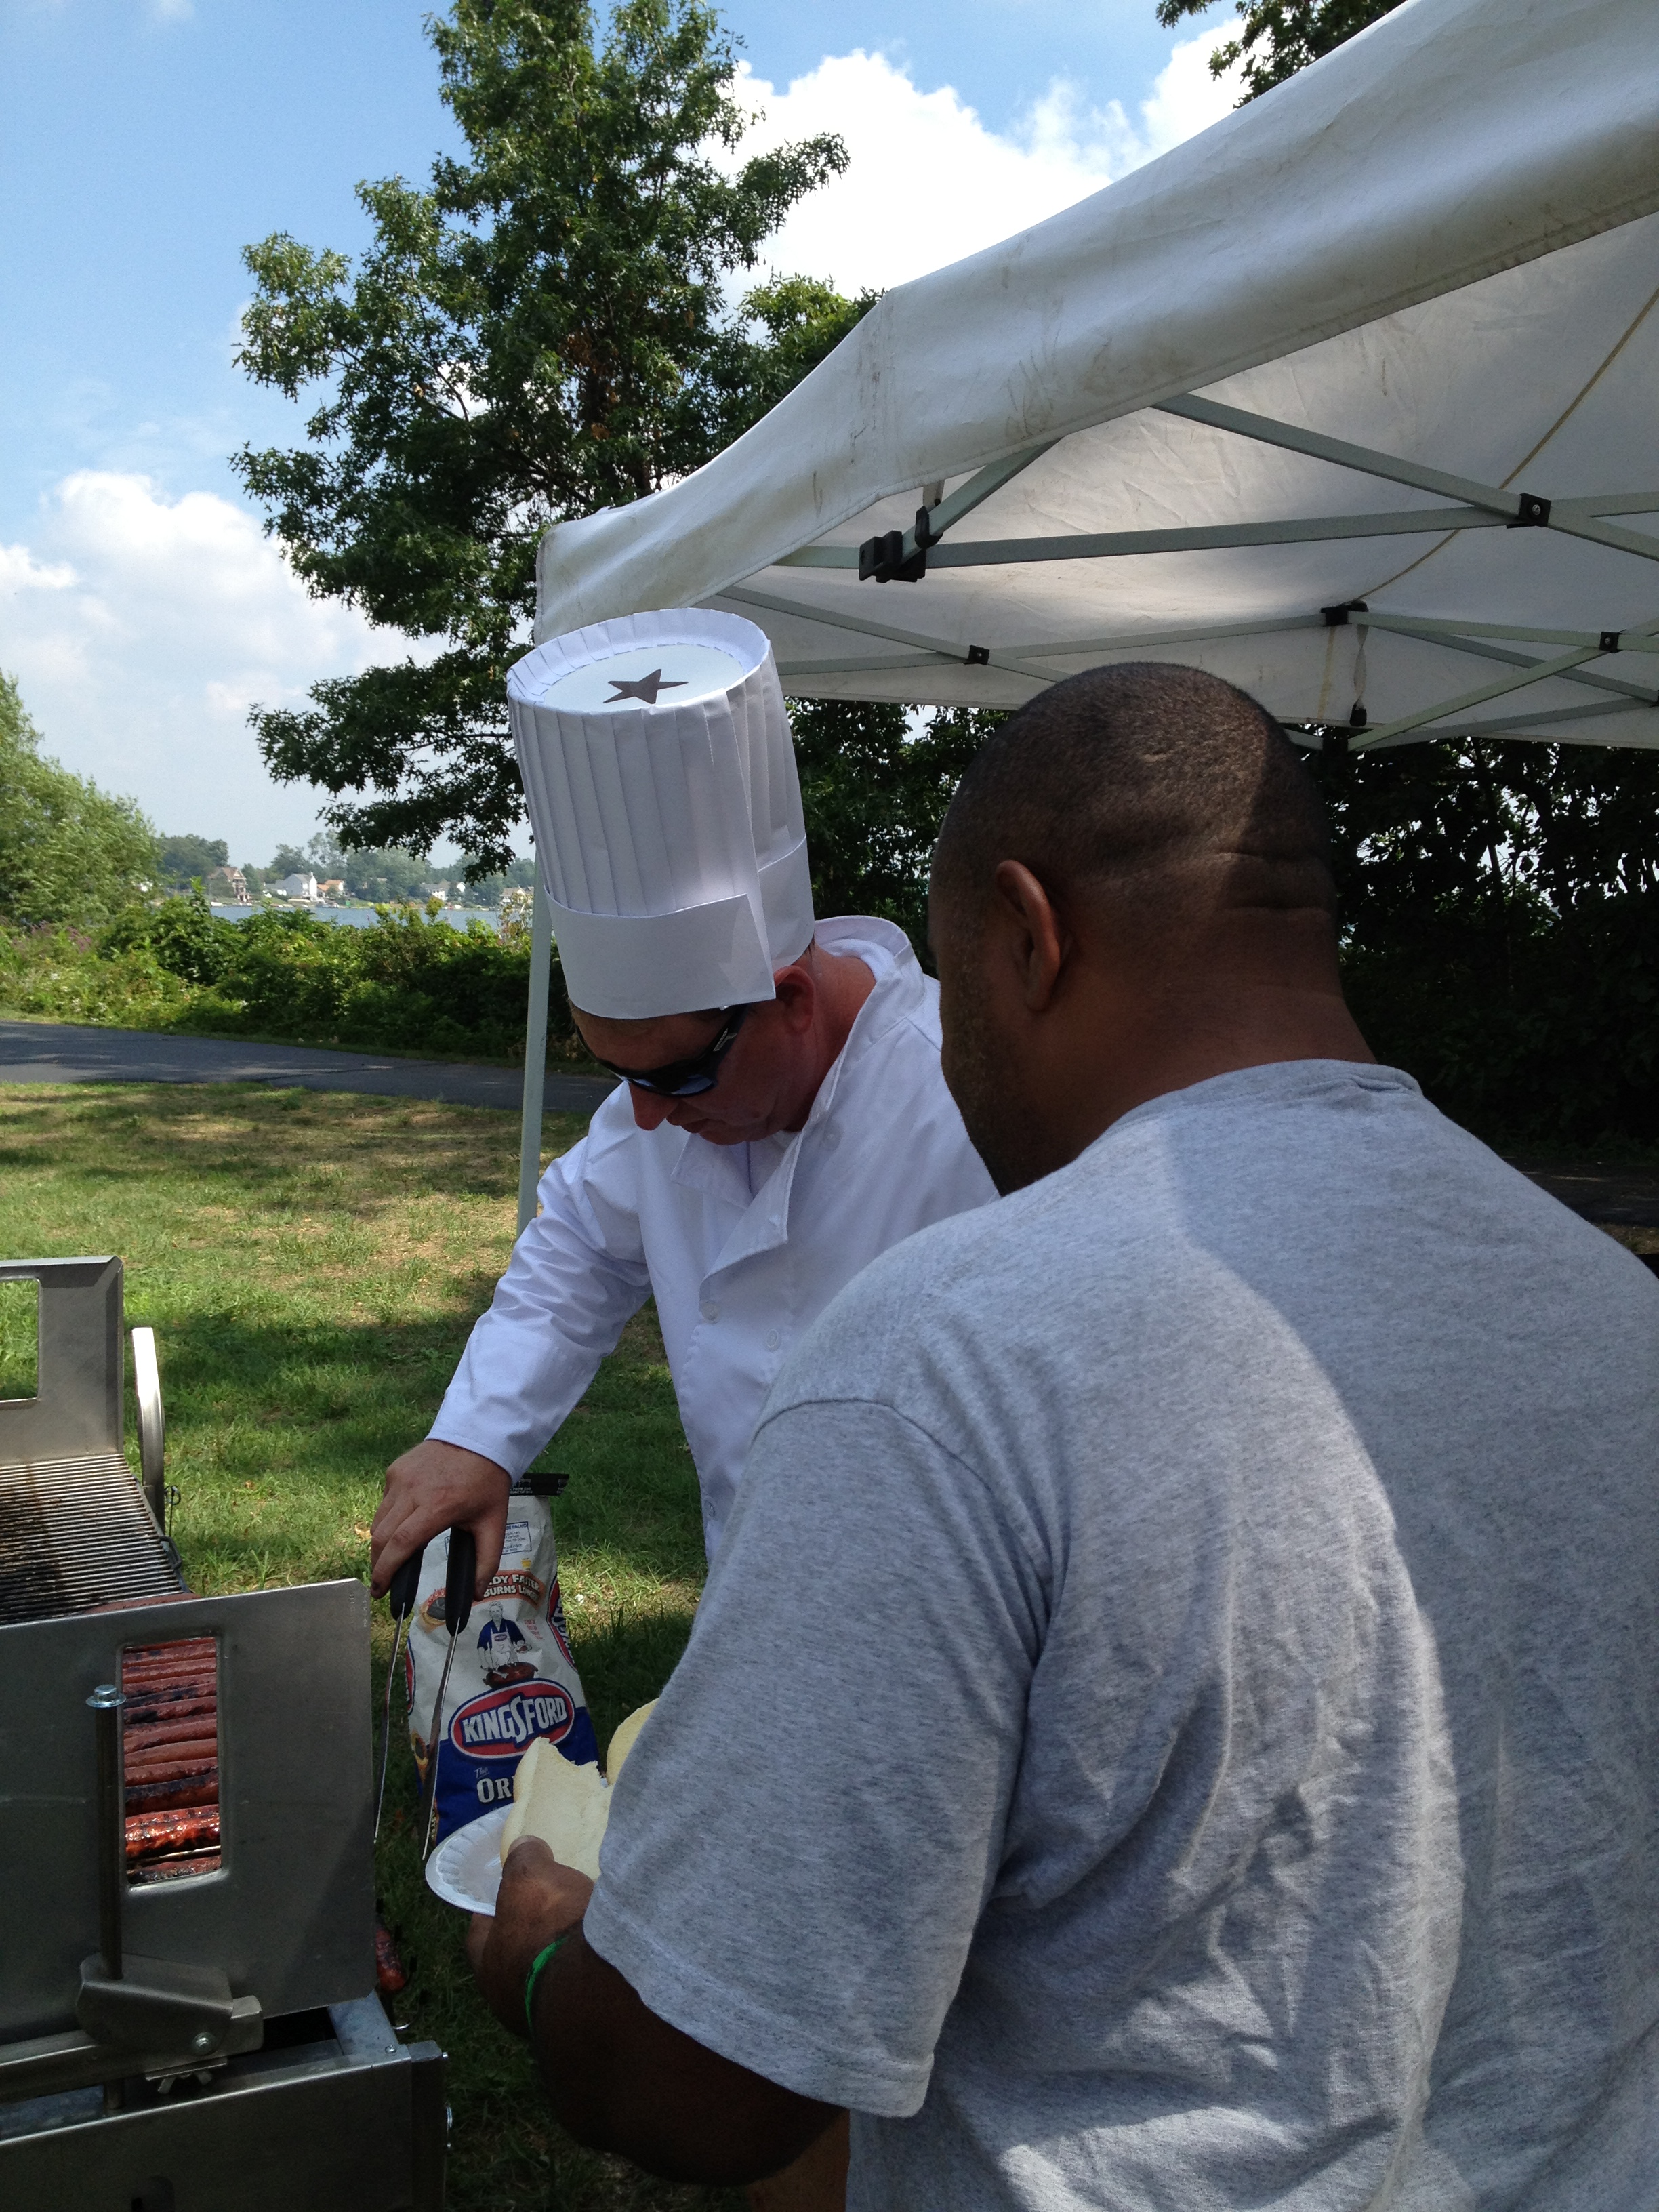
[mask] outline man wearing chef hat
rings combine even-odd
[[[428,1437],[392,1464],[374,1528],[376,1589],[416,1547],[452,1525],[475,1531],[481,1591],[499,1559],[509,1488],[574,1408],[629,1316],[654,1294],[682,1419],[700,1479],[706,1547],[714,1556],[765,1395],[788,1350],[839,1289],[872,1260],[915,1230],[986,1202],[995,1194],[940,1075],[937,991],[896,927],[865,916],[815,921],[799,782],[781,690],[765,633],[732,615],[681,609],[603,623],[543,644],[509,672],[510,712],[567,988],[581,1035],[596,1058],[626,1079],[540,1182],[540,1205],[466,1348]]]

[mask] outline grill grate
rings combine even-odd
[[[185,1588],[174,1553],[157,1528],[125,1458],[112,1453],[0,1465],[0,1624],[34,1620],[144,1597],[182,1595]]]

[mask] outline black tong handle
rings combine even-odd
[[[467,1623],[472,1605],[477,1568],[477,1542],[471,1530],[458,1526],[450,1530],[443,1618],[448,1642],[432,1715],[432,1731],[422,1805],[420,1834],[422,1861],[430,1849],[440,1759],[443,1743],[447,1684],[458,1637]]]
[[[422,1551],[417,1550],[398,1568],[392,1579],[387,1592],[388,1603],[393,1621],[403,1622],[412,1610],[417,1599]]]
[[[471,1529],[457,1527],[450,1531],[444,1615],[446,1629],[452,1640],[466,1626],[473,1602],[477,1571],[477,1542]]]

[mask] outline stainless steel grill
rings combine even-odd
[[[175,1553],[167,1541],[124,1457],[113,1452],[0,1465],[0,1623],[34,1620],[138,1599],[179,1595],[185,1587]]]
[[[160,1394],[148,1332],[133,1332],[143,1481],[124,1459],[121,1262],[104,1259],[0,1262],[0,1278],[39,1283],[38,1395],[0,1401],[0,2204],[99,2212],[439,2212],[443,2196],[445,2058],[434,2045],[400,2045],[374,1995],[368,1591],[354,1581],[202,1599],[188,1593],[164,1526]]]

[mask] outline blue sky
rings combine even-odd
[[[269,785],[244,724],[251,700],[300,699],[307,683],[385,654],[354,616],[305,600],[276,564],[226,465],[237,446],[289,440],[295,414],[234,368],[234,320],[249,291],[240,248],[274,230],[350,250],[364,239],[354,185],[394,171],[423,179],[434,152],[455,143],[417,5],[377,0],[0,0],[0,665],[17,673],[51,750],[110,787],[133,791],[163,828],[228,836],[240,857],[313,826],[316,794]],[[843,284],[898,282],[1049,213],[1207,120],[1218,98],[1201,72],[1201,53],[1229,18],[1224,7],[1186,33],[1177,70],[1150,0],[740,0],[722,13],[744,44],[744,95],[768,108],[771,134],[843,128],[855,155],[847,189],[801,216],[775,246],[780,265],[812,268]],[[882,179],[889,150],[902,181],[887,200]]]

